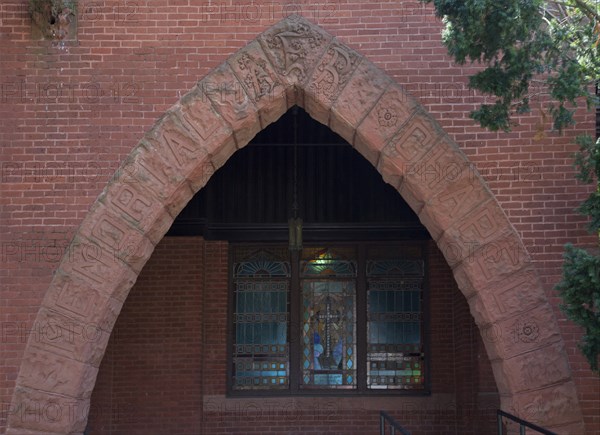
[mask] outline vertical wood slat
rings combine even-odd
[[[299,213],[305,222],[310,224],[367,223],[419,223],[418,219],[394,188],[386,184],[374,167],[340,137],[324,126],[314,121],[301,108],[298,112],[298,191]],[[210,224],[286,224],[292,213],[293,191],[293,115],[291,111],[262,131],[249,145],[235,153],[223,167],[218,170],[205,187],[194,197],[175,222],[174,227],[181,222],[206,222]]]

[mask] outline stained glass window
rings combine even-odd
[[[261,251],[250,252],[248,256],[234,263],[234,318],[235,336],[233,348],[233,390],[286,389],[289,384],[289,349],[288,336],[289,314],[289,291],[290,263],[285,258],[285,251]],[[238,257],[245,252],[235,252]]]
[[[423,328],[423,290],[425,270],[421,246],[416,244],[380,244],[357,243],[331,247],[306,247],[298,254],[292,254],[284,247],[259,248],[246,245],[234,245],[232,255],[232,356],[230,368],[230,391],[247,392],[266,390],[288,394],[341,390],[360,393],[409,390],[424,390],[426,373]],[[294,361],[290,361],[291,355],[298,355]]]
[[[302,384],[304,388],[314,387],[323,388],[353,388],[356,384],[355,285],[354,281],[326,280],[303,280],[302,285],[303,316],[302,337]]]
[[[304,277],[320,276],[323,277],[356,277],[357,270],[355,257],[352,249],[346,248],[331,249],[313,248],[303,249],[303,257],[301,273]]]
[[[367,385],[369,389],[424,389],[424,358],[422,330],[422,291],[424,275],[423,259],[390,257],[367,260],[367,367]]]

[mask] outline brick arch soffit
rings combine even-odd
[[[41,333],[30,334],[13,397],[12,410],[38,409],[41,415],[34,419],[15,411],[9,417],[7,434],[38,433],[82,433],[87,420],[89,402],[100,363],[119,311],[143,266],[182,208],[226,160],[295,104],[302,106],[311,116],[342,136],[378,169],[386,181],[395,187],[418,215],[443,252],[468,303],[488,350],[504,409],[565,433],[584,433],[577,394],[557,323],[526,249],[484,181],[457,146],[419,104],[381,70],[317,26],[299,16],[290,16],[268,29],[210,73],[162,117],[133,150],[91,208],[57,270],[39,310],[35,324],[42,327]],[[44,414],[44,404],[52,408],[50,416]]]

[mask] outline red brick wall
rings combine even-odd
[[[228,254],[226,242],[204,242],[198,238],[164,238],[140,276],[120,316],[101,367],[92,402],[89,433],[103,435],[162,433],[183,434],[200,432],[210,434],[251,433],[378,433],[378,414],[381,409],[389,411],[416,435],[448,433],[473,434],[489,433],[494,428],[493,411],[500,405],[489,362],[485,355],[465,299],[459,291],[443,258],[432,242],[430,257],[431,397],[391,397],[279,398],[226,398],[226,355]]]
[[[592,375],[575,345],[582,332],[563,318],[552,286],[559,280],[562,246],[567,241],[592,245],[595,240],[584,231],[584,221],[574,210],[590,189],[574,181],[570,155],[576,150],[573,137],[584,131],[594,132],[593,112],[580,114],[577,126],[561,136],[549,130],[549,121],[540,116],[541,101],[533,101],[533,114],[520,118],[520,125],[511,134],[483,132],[467,116],[481,99],[467,90],[467,75],[471,68],[453,64],[440,43],[440,22],[433,18],[430,7],[415,1],[385,0],[363,1],[294,2],[298,7],[282,7],[283,0],[255,3],[226,0],[213,2],[180,0],[127,0],[79,1],[78,44],[57,45],[31,39],[31,21],[27,13],[27,0],[5,0],[0,3],[0,260],[0,324],[1,328],[0,379],[0,434],[3,430],[27,334],[59,260],[55,252],[63,250],[93,202],[125,156],[159,116],[206,73],[287,13],[300,12],[373,61],[399,82],[406,85],[465,152],[485,179],[521,236],[539,270],[559,320],[586,419],[587,433],[600,433],[600,381]]]
[[[203,243],[199,238],[165,238],[158,246],[133,289],[123,309],[113,333],[99,373],[90,415],[90,426],[93,434],[112,434],[145,435],[153,433],[190,435],[199,433],[202,412],[202,390],[203,356],[202,323]]]

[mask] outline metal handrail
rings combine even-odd
[[[504,435],[504,430],[502,418],[504,417],[513,421],[519,424],[519,435],[526,435],[526,428],[529,428],[538,432],[545,435],[557,435],[556,433],[526,421],[518,417],[498,409],[497,413],[498,435]]]
[[[391,435],[396,435],[396,430],[402,435],[410,435],[410,433],[405,429],[392,417],[388,413],[384,411],[380,411],[380,435],[386,435],[386,421],[391,429]]]

